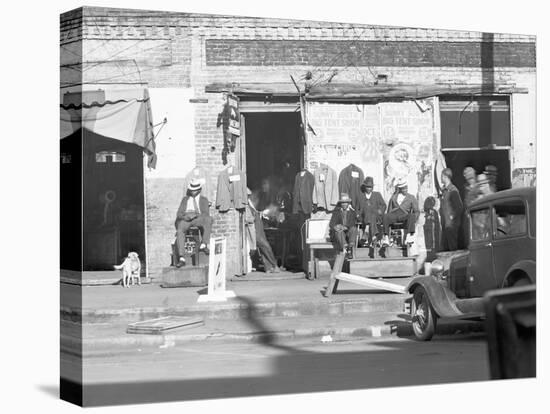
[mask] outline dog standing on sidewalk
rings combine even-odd
[[[134,278],[137,278],[137,284],[141,285],[140,277],[141,265],[137,252],[129,252],[122,264],[118,265],[114,265],[115,270],[122,270],[122,283],[123,287],[129,287],[130,281],[133,286],[134,284]]]

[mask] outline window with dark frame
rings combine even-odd
[[[523,235],[527,233],[527,225],[526,208],[525,203],[521,200],[510,200],[494,205],[495,218],[494,229],[494,236],[498,239]]]
[[[473,211],[470,213],[471,217],[470,221],[471,235],[471,241],[478,241],[490,239],[491,230],[490,209],[488,207],[482,209]]]

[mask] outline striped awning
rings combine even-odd
[[[149,95],[146,88],[138,88],[140,89],[83,91],[75,93],[68,93],[63,96],[63,101],[60,105],[60,139],[65,138],[82,128],[106,137],[138,145],[149,155],[149,167],[154,168],[156,163],[154,135]]]

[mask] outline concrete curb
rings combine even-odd
[[[130,322],[167,316],[197,316],[206,319],[226,320],[237,319],[252,319],[272,317],[291,317],[328,315],[337,316],[402,311],[405,298],[402,294],[386,295],[382,298],[365,298],[358,300],[344,300],[336,301],[329,299],[323,299],[313,302],[300,302],[296,301],[256,303],[250,304],[245,302],[214,304],[205,304],[176,307],[151,307],[90,310],[67,307],[61,307],[61,320],[82,323],[97,323]]]
[[[328,342],[390,337],[402,337],[413,338],[414,335],[410,323],[404,322],[399,324],[389,325],[369,325],[361,327],[326,328],[319,327],[309,328],[300,328],[281,331],[205,333],[196,334],[188,333],[171,333],[160,335],[127,334],[114,337],[82,339],[68,336],[61,336],[61,350],[70,354],[89,356],[121,353],[128,349],[143,348],[170,348],[175,346],[197,342],[211,341],[236,342],[256,342],[274,346],[283,345],[286,341],[300,339],[317,338],[321,342],[323,337],[331,336]],[[441,323],[437,326],[436,337],[440,335],[449,335],[478,332],[484,332],[483,322],[463,322]]]

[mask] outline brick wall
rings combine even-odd
[[[77,50],[82,47],[85,61],[76,70],[63,65],[61,72],[76,81],[107,83],[106,87],[143,83],[156,88],[193,88],[195,98],[207,99],[206,103],[193,103],[195,150],[196,164],[209,169],[214,177],[225,167],[222,161],[223,138],[221,129],[216,126],[217,117],[222,108],[223,98],[221,94],[205,94],[204,87],[212,82],[290,82],[290,74],[298,79],[308,70],[313,70],[315,80],[339,67],[338,82],[355,82],[372,83],[374,74],[386,74],[389,82],[420,83],[447,83],[480,84],[488,72],[480,67],[482,51],[491,51],[483,41],[493,38],[492,56],[496,66],[490,73],[493,83],[529,87],[529,93],[518,100],[515,110],[522,118],[514,130],[514,144],[522,148],[519,163],[527,169],[534,161],[534,141],[535,67],[535,40],[533,36],[456,31],[273,19],[85,7],[61,15],[60,32],[63,64],[82,63]],[[173,239],[175,212],[181,198],[182,179],[174,177],[146,179],[148,252],[150,276],[156,277],[169,262],[169,246]],[[211,209],[215,222],[213,234],[228,237],[228,276],[237,270],[238,256],[238,212],[220,214]],[[354,59],[354,65],[339,57],[339,53],[349,47],[353,52],[342,57]],[[228,162],[235,165],[236,160],[234,152],[228,156]],[[214,193],[207,195],[214,202]]]
[[[254,40],[208,39],[206,43],[206,64],[212,66],[266,66],[307,65],[346,66],[350,61],[359,66],[383,66],[436,67],[440,66],[451,67],[481,67],[483,61],[488,61],[481,56],[488,56],[495,67],[535,67],[535,43],[507,43],[503,42],[492,44],[480,42],[385,41],[295,40]]]

